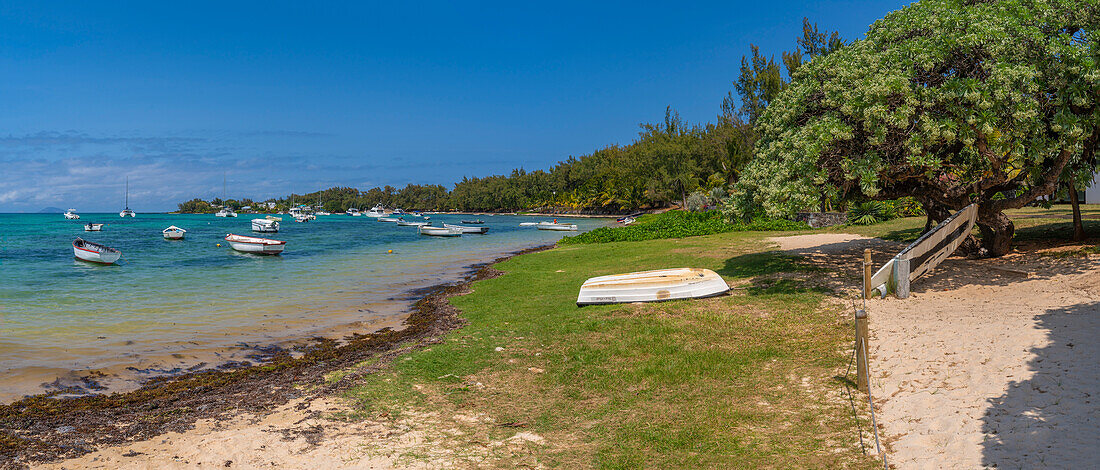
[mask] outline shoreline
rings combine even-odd
[[[28,464],[78,456],[92,451],[97,447],[146,439],[168,432],[189,430],[200,419],[220,418],[242,411],[262,413],[295,399],[312,398],[343,390],[355,379],[374,371],[383,363],[404,352],[437,342],[440,336],[465,324],[448,301],[451,297],[466,294],[473,282],[502,275],[493,265],[519,255],[552,249],[555,245],[551,244],[515,251],[485,262],[472,264],[463,279],[409,292],[411,296],[425,294],[414,305],[399,330],[387,327],[368,334],[352,334],[341,344],[335,339],[314,338],[300,348],[279,351],[267,362],[231,370],[209,370],[151,379],[134,391],[66,398],[53,398],[47,394],[34,395],[0,406],[0,468],[18,468]],[[355,366],[373,358],[374,364],[329,383],[324,378],[327,373]]]

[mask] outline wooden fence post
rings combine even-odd
[[[865,249],[864,254],[863,294],[865,299],[870,298],[872,294],[872,290],[877,286],[871,286],[871,278],[874,274],[872,271],[873,268],[870,249]]]
[[[868,345],[868,317],[865,310],[859,309],[855,312],[856,331],[855,346],[857,373],[857,389],[866,393],[868,390],[867,363]]]

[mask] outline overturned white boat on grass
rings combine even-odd
[[[112,264],[118,261],[122,255],[120,251],[101,244],[96,243],[77,238],[72,244],[75,258],[84,261],[101,264]]]
[[[257,218],[251,220],[252,231],[264,233],[275,233],[279,231],[279,225],[278,221],[266,218],[262,219]]]
[[[639,302],[649,302],[682,299],[710,297],[727,293],[729,288],[723,279],[714,271],[698,268],[679,268],[671,269],[647,271],[590,278],[581,286],[577,302],[577,306],[600,304]]]
[[[232,234],[227,234],[224,240],[228,242],[233,249],[240,252],[257,254],[274,255],[280,254],[285,248],[287,242],[277,240],[255,237]]]
[[[444,223],[443,226],[447,228],[459,230],[462,234],[484,234],[488,232],[489,228],[487,227],[474,227],[458,225]]]
[[[452,237],[461,236],[463,232],[457,229],[444,227],[436,227],[427,225],[418,226],[419,234],[427,236]]]
[[[186,232],[187,231],[174,225],[167,228],[162,231],[163,238],[171,240],[176,240],[183,239]]]

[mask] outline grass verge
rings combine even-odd
[[[479,416],[486,425],[447,436],[452,451],[480,467],[534,464],[566,468],[876,467],[875,460],[860,454],[857,430],[837,374],[844,371],[851,336],[845,309],[826,301],[826,293],[810,286],[811,267],[768,248],[764,233],[738,232],[685,239],[569,246],[514,258],[496,266],[507,275],[474,284],[472,293],[451,300],[469,323],[429,349],[414,352],[347,392],[361,415],[373,419],[431,412],[443,419],[442,428],[458,427],[447,416]],[[692,266],[717,270],[735,287],[733,295],[711,299],[652,304],[575,307],[576,288],[590,276],[672,266]],[[519,452],[482,451],[516,434],[518,430],[539,436],[538,444],[526,446]]]

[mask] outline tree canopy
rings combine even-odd
[[[1100,8],[1094,0],[924,0],[890,14],[872,25],[865,38],[797,67],[790,83],[773,99],[758,121],[759,138],[754,156],[735,188],[733,199],[738,216],[786,216],[825,197],[889,199],[912,195],[933,214],[977,202],[984,246],[995,256],[1008,251],[1014,226],[1001,211],[1022,206],[1053,192],[1067,165],[1092,157],[1100,130],[1100,78],[1097,28],[1100,23]]]

